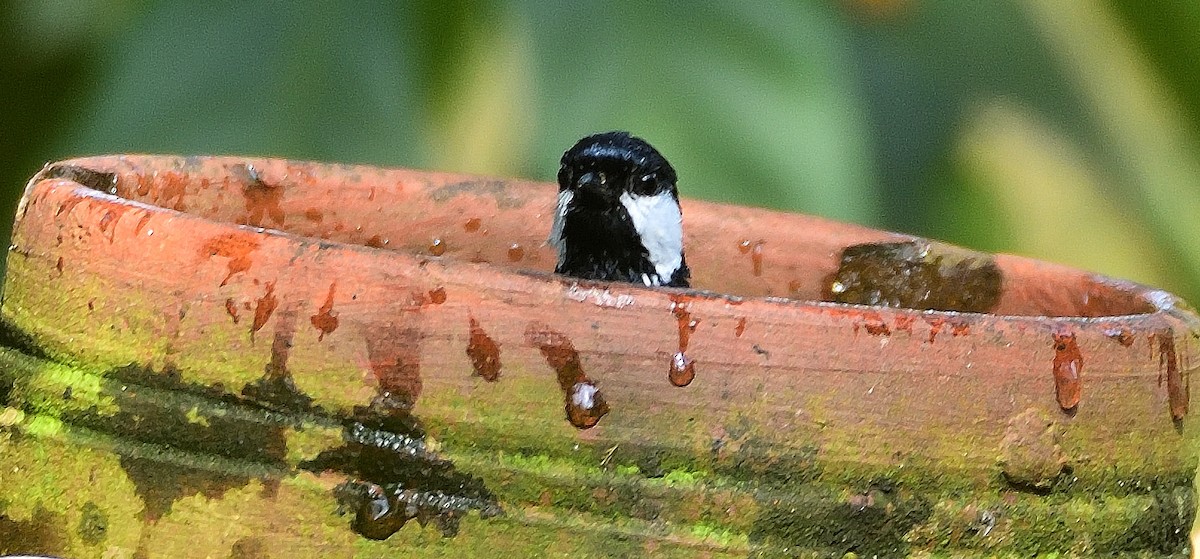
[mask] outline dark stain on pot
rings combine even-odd
[[[189,183],[187,175],[176,172],[166,172],[164,173],[159,173],[154,179],[159,188],[159,195],[157,201],[158,206],[169,208],[178,211],[185,211],[186,207],[183,201],[186,194],[186,188]]]
[[[747,320],[745,317],[739,317],[736,324],[735,329],[735,337],[740,338],[743,334],[746,328]]]
[[[520,244],[514,243],[507,249],[507,257],[510,262],[517,262],[522,260],[525,255],[525,250]]]
[[[1104,331],[1105,336],[1125,347],[1130,347],[1136,342],[1136,336],[1126,328],[1111,328]]]
[[[578,429],[587,429],[595,426],[604,415],[608,413],[609,407],[595,383],[588,378],[583,369],[578,353],[569,338],[542,323],[531,322],[525,332],[526,343],[539,349],[549,366],[555,371],[557,380],[564,397],[566,415],[569,422]]]
[[[116,219],[116,214],[110,210],[105,210],[97,224],[102,235],[107,239],[110,244],[114,241],[114,236],[113,223]]]
[[[108,532],[108,518],[104,511],[92,501],[88,500],[80,508],[80,517],[76,532],[82,541],[87,545],[93,546],[101,543],[106,539]]]
[[[471,233],[479,231],[481,227],[481,219],[473,217],[468,219],[464,224],[464,231]]]
[[[763,271],[763,253],[764,241],[760,240],[754,243],[750,249],[750,253],[752,265],[752,274],[757,277],[762,275]]]
[[[1158,382],[1160,388],[1165,374],[1169,406],[1172,418],[1176,421],[1181,421],[1189,411],[1190,387],[1181,374],[1178,357],[1176,351],[1173,331],[1166,329],[1155,334],[1159,344],[1159,355],[1160,371]]]
[[[240,392],[243,396],[265,407],[278,411],[313,411],[312,398],[300,391],[294,382],[294,378],[287,365],[293,343],[296,327],[297,307],[293,305],[279,313],[272,342],[270,360],[264,368],[264,374],[258,381],[245,385]]]
[[[93,431],[111,440],[121,466],[144,504],[142,515],[145,521],[154,522],[170,511],[175,500],[199,494],[208,499],[220,499],[228,490],[244,486],[253,479],[261,479],[269,495],[280,477],[288,473],[284,427],[301,425],[290,415],[276,413],[224,391],[220,386],[204,386],[183,382],[178,371],[172,367],[156,370],[130,365],[106,372],[100,382],[100,392],[112,401],[116,411],[100,413],[93,409],[64,411],[61,419],[68,424]]]
[[[308,208],[303,214],[306,219],[317,224],[322,223],[324,217],[323,212],[316,208]]]
[[[200,254],[201,258],[210,258],[216,256],[227,258],[227,275],[219,285],[224,286],[231,280],[234,275],[247,271],[252,263],[252,255],[261,247],[261,242],[257,235],[248,232],[238,231],[215,236],[204,243],[201,248]]]
[[[684,387],[690,384],[695,378],[695,363],[686,354],[690,341],[690,336],[699,324],[699,320],[692,317],[687,299],[682,296],[671,296],[671,310],[677,321],[678,339],[678,352],[671,357],[668,372],[668,379],[674,386]]]
[[[333,311],[333,302],[336,291],[336,281],[331,283],[327,296],[324,302],[318,310],[317,314],[311,315],[310,320],[311,324],[319,331],[318,341],[323,341],[324,336],[331,333],[337,329],[339,322],[337,315]]]
[[[414,518],[422,526],[433,524],[445,538],[458,534],[461,517],[476,510],[481,518],[490,518],[504,513],[498,501],[481,479],[456,470],[453,464],[434,453],[425,444],[426,433],[420,421],[403,407],[390,407],[380,399],[368,407],[356,407],[343,426],[344,446],[321,452],[316,458],[301,463],[298,467],[315,473],[334,472],[346,475],[348,479],[333,489],[339,514],[354,513],[350,528],[367,539],[385,540]]]
[[[469,317],[469,341],[465,352],[471,360],[474,369],[474,373],[490,383],[498,380],[501,370],[500,347],[480,326],[477,320],[473,317]]]
[[[447,295],[444,287],[439,287],[429,290],[428,295],[428,300],[434,304],[440,305],[446,302],[447,298]]]
[[[893,330],[897,332],[905,332],[911,335],[913,331],[913,325],[916,317],[904,315],[898,315],[894,317],[894,325]]]
[[[240,178],[245,183],[242,190],[247,215],[244,219],[243,223],[260,227],[265,226],[265,219],[268,218],[276,224],[282,226],[285,220],[285,213],[281,207],[284,191],[282,186],[275,184],[268,184],[254,166],[250,164],[242,164],[231,167],[231,173]]]
[[[264,542],[262,537],[256,536],[245,536],[234,542],[230,549],[230,559],[269,559],[270,555],[268,545]]]
[[[423,384],[420,373],[420,347],[422,340],[422,332],[414,317],[404,317],[395,322],[389,322],[373,325],[367,328],[365,334],[369,365],[379,392],[400,406],[412,407],[416,402],[423,388]]]
[[[837,489],[808,489],[804,494],[813,496],[802,499],[763,498],[760,502],[762,508],[750,531],[749,542],[756,547],[784,551],[812,550],[814,556],[841,557],[851,555],[858,557],[909,557],[909,545],[906,538],[910,531],[926,522],[932,515],[934,506],[923,495],[909,490],[887,479],[878,479],[852,493],[848,498],[840,496]]]
[[[842,254],[839,269],[825,281],[822,297],[825,301],[865,305],[907,308],[921,310],[939,310],[987,313],[998,304],[1002,290],[1002,273],[989,255],[924,240],[903,242],[861,244],[846,247]]]
[[[385,242],[381,236],[377,234],[369,238],[366,242],[366,246],[374,248],[382,248],[385,246]]]
[[[63,514],[52,512],[39,505],[35,508],[29,520],[14,520],[0,511],[0,553],[4,556],[64,556],[69,544],[68,533],[60,527],[67,523]]]
[[[55,267],[57,271],[59,276],[63,276],[64,262],[64,258],[60,256],[57,260]]]
[[[227,298],[225,302],[225,308],[227,313],[231,318],[234,324],[238,324],[240,318],[237,306],[233,298]]]
[[[863,313],[864,320],[863,327],[867,333],[873,336],[891,336],[891,330],[879,313]]]
[[[251,339],[253,339],[253,335],[263,327],[270,318],[278,304],[278,300],[274,293],[275,286],[275,282],[266,282],[265,286],[266,290],[265,294],[257,301],[254,311],[254,319],[251,328]]]
[[[1060,331],[1053,333],[1053,343],[1055,351],[1052,370],[1055,381],[1056,398],[1061,409],[1066,412],[1071,413],[1077,408],[1081,398],[1081,375],[1083,368],[1083,357],[1076,341],[1074,332]]]
[[[751,241],[747,239],[742,239],[744,240],[739,241],[738,248],[739,252],[743,254],[748,254],[751,248]]]
[[[445,253],[446,249],[446,245],[444,241],[440,238],[436,238],[431,241],[428,249],[431,254],[435,256],[441,256]]]
[[[75,165],[55,165],[40,173],[39,179],[43,180],[60,178],[70,180],[93,190],[109,194],[117,194],[118,177],[115,173],[98,171]]]

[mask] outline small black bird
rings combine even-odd
[[[682,217],[678,200],[675,171],[662,155],[645,141],[626,132],[607,132],[583,138],[563,154],[558,175],[559,191],[557,208],[549,241],[559,251],[555,273],[586,279],[640,283],[649,286],[689,287],[690,273],[684,257],[682,234]]]

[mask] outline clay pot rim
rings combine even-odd
[[[201,220],[233,227],[241,231],[276,236],[287,240],[375,254],[386,253],[392,256],[419,261],[434,261],[450,268],[484,266],[502,270],[538,282],[552,282],[567,287],[572,285],[590,288],[631,290],[637,293],[651,294],[680,295],[710,300],[723,300],[732,305],[754,300],[772,307],[803,307],[897,313],[910,315],[953,318],[993,317],[1016,322],[1063,324],[1090,324],[1169,316],[1187,324],[1192,331],[1200,331],[1200,318],[1182,298],[1167,291],[1128,280],[1092,273],[1087,277],[1099,284],[1134,295],[1154,310],[1148,312],[1104,315],[1100,316],[1007,314],[870,305],[772,296],[746,296],[695,288],[650,287],[632,283],[585,280],[532,269],[469,261],[460,258],[418,254],[410,251],[387,248],[379,248],[304,235],[280,229],[210,219],[202,215],[139,201],[94,188],[66,177],[44,178],[48,170],[65,165],[81,165],[99,158],[158,158],[181,157],[177,155],[143,153],[80,156],[46,163],[27,183],[16,209],[18,223],[30,198],[29,193],[42,181],[58,181],[74,185],[74,195],[105,200],[109,202],[161,213],[177,218]],[[371,165],[253,156],[223,155],[217,157],[252,160],[278,160],[299,165],[344,165],[348,166]],[[452,175],[469,179],[497,180],[487,175],[392,167],[379,168]],[[1001,253],[993,255],[1026,260],[1034,260],[1023,256]],[[715,204],[719,202],[684,196],[683,199]],[[893,232],[896,237],[918,239],[922,237]],[[530,179],[507,179],[529,182],[540,182]],[[773,212],[792,213],[779,210],[766,209]]]

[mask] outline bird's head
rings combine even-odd
[[[655,196],[664,194],[677,199],[676,172],[662,155],[645,141],[626,132],[607,132],[586,137],[580,140],[562,156],[558,179],[560,193],[570,192],[576,207],[600,210],[617,207],[622,193],[634,196]]]

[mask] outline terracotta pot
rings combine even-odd
[[[1188,411],[1200,320],[1168,293],[1047,263],[1006,255],[985,255],[919,239],[810,217],[685,200],[685,241],[697,291],[582,282],[551,275],[554,255],[545,245],[556,188],[550,184],[379,168],[222,157],[110,156],[53,163],[31,180],[18,209],[0,313],[8,329],[0,391],[3,459],[0,534],[26,534],[29,545],[0,544],[0,553],[211,555],[350,556],[400,548],[411,554],[581,553],[695,555],[802,553],[826,554],[1183,552],[1195,517],[1196,428]]]

